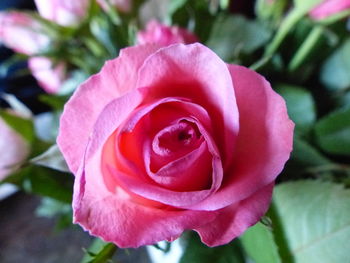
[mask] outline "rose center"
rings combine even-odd
[[[167,156],[177,152],[185,150],[189,150],[193,148],[198,145],[198,143],[201,139],[201,135],[196,125],[186,120],[181,121],[176,123],[169,126],[158,132],[154,138],[152,145],[152,148],[155,153],[162,156]]]

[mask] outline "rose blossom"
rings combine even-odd
[[[27,142],[16,132],[0,117],[0,177],[0,181],[13,172],[20,163],[25,160],[29,153],[29,147]]]
[[[37,7],[39,14],[43,17],[54,22],[63,26],[67,26],[74,25],[80,22],[87,14],[90,3],[90,0],[34,0]]]
[[[270,88],[270,84],[260,75],[244,67],[225,64],[215,53],[197,42],[191,45],[176,44],[162,48],[152,45],[139,45],[122,50],[119,57],[106,63],[100,72],[90,78],[78,88],[66,105],[60,121],[58,144],[75,178],[73,203],[74,221],[92,234],[121,247],[136,247],[164,240],[172,241],[180,236],[183,231],[192,229],[198,232],[203,242],[209,246],[221,245],[229,242],[258,221],[268,208],[275,178],[281,171],[291,152],[294,124],[289,120],[284,100]]]
[[[29,68],[41,87],[48,93],[58,93],[64,81],[67,79],[66,74],[66,65],[62,62],[57,63],[59,64],[54,64],[51,60],[45,57],[31,57],[28,62],[28,66]]]
[[[48,47],[50,43],[50,39],[45,33],[40,23],[39,23],[29,15],[21,12],[12,11],[10,12],[0,12],[0,40],[3,44],[17,52],[22,53],[28,55],[32,55],[44,51]]]
[[[155,20],[151,20],[147,25],[145,30],[138,32],[137,37],[137,44],[157,44],[163,46],[165,46],[177,43],[183,43],[188,44],[193,43],[198,41],[198,39],[195,35],[188,31],[182,28],[175,26],[167,26],[160,23]]]
[[[107,10],[109,9],[109,5],[114,7],[118,9],[119,11],[124,12],[128,12],[131,10],[132,4],[132,0],[97,0],[98,4],[105,10]]]
[[[350,9],[350,0],[325,0],[311,10],[310,14],[311,18],[312,18],[316,20],[320,20],[336,14]]]

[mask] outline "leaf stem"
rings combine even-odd
[[[318,42],[324,31],[324,28],[321,26],[315,26],[309,34],[305,40],[299,48],[296,53],[293,57],[288,66],[288,70],[289,72],[293,72],[299,68],[300,66],[305,60],[310,53],[317,42]]]
[[[99,252],[93,260],[88,263],[105,263],[112,258],[115,252],[117,251],[118,247],[113,244],[114,243],[109,243]]]

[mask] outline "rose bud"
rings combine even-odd
[[[309,14],[312,19],[316,20],[320,20],[347,10],[350,10],[350,1],[348,0],[325,0],[311,10]]]
[[[137,37],[137,44],[157,44],[161,46],[165,46],[177,43],[181,43],[190,44],[198,41],[198,38],[193,34],[185,29],[175,26],[167,26],[158,22],[155,20],[151,20],[147,25],[145,30],[138,32]]]
[[[50,39],[45,33],[41,24],[29,15],[21,12],[12,11],[10,12],[0,12],[0,43],[2,42],[6,46],[14,50],[19,53],[22,53],[28,55],[32,55],[44,51],[48,47],[50,43]]]
[[[28,143],[24,139],[24,138],[15,131],[0,117],[0,181],[4,179],[18,168],[23,161],[25,160],[29,153],[29,147]]]
[[[192,229],[199,233],[202,241],[209,246],[216,246],[228,243],[258,221],[268,208],[275,180],[289,158],[292,148],[294,123],[289,119],[284,100],[273,91],[268,81],[256,72],[242,66],[226,64],[212,51],[199,43],[188,45],[176,44],[161,48],[154,45],[140,45],[123,49],[118,58],[108,61],[99,73],[91,77],[78,88],[65,106],[60,122],[58,145],[75,177],[73,202],[74,222],[79,224],[92,235],[97,236],[120,247],[136,247],[152,244],[162,240],[173,241],[185,231]]]
[[[34,0],[37,7],[38,11],[41,16],[58,24],[64,26],[69,26],[77,24],[87,15],[89,6],[90,4],[90,0]]]
[[[56,64],[52,62],[49,58],[43,57],[31,57],[28,62],[28,66],[32,73],[32,74],[36,79],[41,87],[48,93],[54,93],[52,94],[58,93],[62,85],[67,78],[66,73],[66,67],[64,62],[60,62]]]

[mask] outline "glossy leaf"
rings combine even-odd
[[[240,238],[243,247],[250,258],[254,260],[255,263],[265,263],[267,262],[272,263],[280,263],[282,262],[278,252],[278,247],[275,242],[273,235],[272,230],[268,229],[266,226],[261,223],[257,223],[256,225],[248,229]]]
[[[232,16],[223,16],[218,18],[214,23],[211,34],[207,43],[207,45],[217,53],[223,60],[230,60],[241,53],[250,54],[259,48],[269,40],[271,36],[271,32],[264,26],[260,23],[246,19],[242,16]]]
[[[47,151],[36,157],[30,160],[30,162],[34,164],[43,166],[57,170],[63,172],[70,172],[70,171],[66,163],[64,158],[59,149],[57,145],[52,145]]]
[[[316,123],[315,130],[317,141],[321,148],[326,152],[333,154],[342,155],[346,155],[350,156],[350,108],[338,110],[326,116]]]
[[[314,100],[310,92],[304,88],[288,85],[280,85],[277,87],[277,91],[286,101],[289,117],[295,122],[296,126],[296,130],[302,134],[308,132],[312,126],[315,121],[316,117],[315,106]]]
[[[346,59],[350,57],[350,39],[348,39],[340,48],[336,49],[332,55],[326,60],[321,70],[321,80],[324,85],[328,88],[332,90],[342,90],[350,87],[350,59]]]
[[[344,189],[342,185],[327,182],[315,181],[298,181],[281,184],[276,187],[273,198],[275,207],[284,231],[285,236],[295,263],[319,263],[342,262],[348,262],[349,257],[350,244],[348,241],[350,234],[350,190]]]
[[[226,245],[212,248],[210,248],[203,244],[195,233],[190,233],[187,240],[186,244],[185,251],[180,260],[180,263],[189,263],[187,262],[196,263],[224,263],[228,262],[233,263],[240,263],[244,262],[244,258],[241,249],[240,245],[237,239]]]

